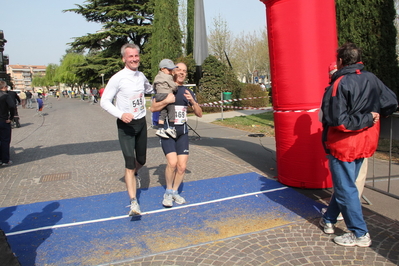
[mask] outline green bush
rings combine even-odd
[[[261,87],[259,85],[255,84],[245,84],[245,85],[241,91],[240,98],[262,97],[266,98],[252,99],[240,101],[240,106],[243,107],[250,107],[259,108],[268,106],[269,102],[268,96],[268,92],[266,91],[262,91]]]
[[[232,92],[232,99],[237,98],[240,96],[242,84],[238,80],[232,70],[226,65],[221,62],[214,56],[210,55],[204,62],[202,68],[203,72],[203,76],[200,82],[200,88],[197,94],[197,98],[200,104],[205,103],[220,101],[222,92]],[[203,107],[204,112],[220,112],[220,107],[213,108],[211,107]],[[234,102],[230,105],[238,106],[239,102]]]

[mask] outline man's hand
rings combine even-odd
[[[4,122],[8,123],[11,123],[11,120],[9,119]]]
[[[195,101],[192,96],[190,92],[187,90],[185,90],[184,95],[189,102],[193,105],[195,102]]]
[[[379,113],[373,112],[371,112],[371,113],[373,117],[373,123],[377,123],[379,121],[380,117]]]
[[[175,102],[175,95],[173,93],[169,93],[165,99],[166,100],[162,100],[166,102],[164,103],[170,104]]]
[[[165,99],[159,102],[156,102],[155,97],[152,101],[152,103],[150,109],[151,112],[156,112],[161,110],[169,104],[174,103],[175,101],[175,96],[173,93],[169,93]]]
[[[133,114],[129,113],[123,113],[121,119],[124,123],[130,123],[133,119],[134,118]]]

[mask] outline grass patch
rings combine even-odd
[[[223,120],[214,121],[213,123],[215,124],[247,131],[253,133],[262,133],[269,137],[275,137],[274,127],[274,123],[273,112],[265,112],[265,113],[249,115],[247,116],[239,116],[232,118],[227,118]]]

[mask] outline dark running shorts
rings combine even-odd
[[[136,159],[139,164],[144,165],[146,162],[147,140],[147,130],[146,121],[145,117],[138,120],[132,120],[128,125],[121,120],[117,118],[118,136],[121,148],[125,161],[125,168],[130,169],[136,169],[135,161]]]
[[[168,153],[175,152],[179,155],[189,154],[189,145],[188,130],[186,124],[182,125],[179,125],[175,126],[176,130],[176,135],[177,135],[176,139],[172,138],[171,137],[167,139],[161,138],[160,142],[164,153],[166,156]]]

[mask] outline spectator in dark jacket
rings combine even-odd
[[[10,153],[11,131],[11,121],[13,120],[15,112],[15,102],[12,98],[7,92],[7,85],[5,81],[0,81],[0,156],[1,162],[0,166],[7,166],[12,164],[12,161],[10,159]]]
[[[352,246],[367,247],[371,245],[371,239],[362,212],[361,204],[355,182],[364,159],[372,156],[376,149],[378,144],[380,126],[379,121],[380,115],[387,116],[393,113],[397,107],[397,99],[395,94],[387,87],[373,73],[363,70],[364,66],[361,62],[361,50],[352,43],[347,43],[337,49],[337,63],[338,71],[334,73],[331,79],[331,85],[327,87],[323,97],[322,105],[323,141],[329,159],[330,169],[334,187],[334,191],[328,208],[320,222],[324,229],[332,229],[337,220],[338,215],[341,211],[347,227],[350,232],[334,238],[335,243],[344,246]]]
[[[14,116],[13,121],[17,127],[20,127],[19,116],[18,112],[18,108],[17,108],[20,103],[21,105],[21,100],[17,93],[15,91],[11,90],[7,92],[11,97],[15,104],[15,112]]]

